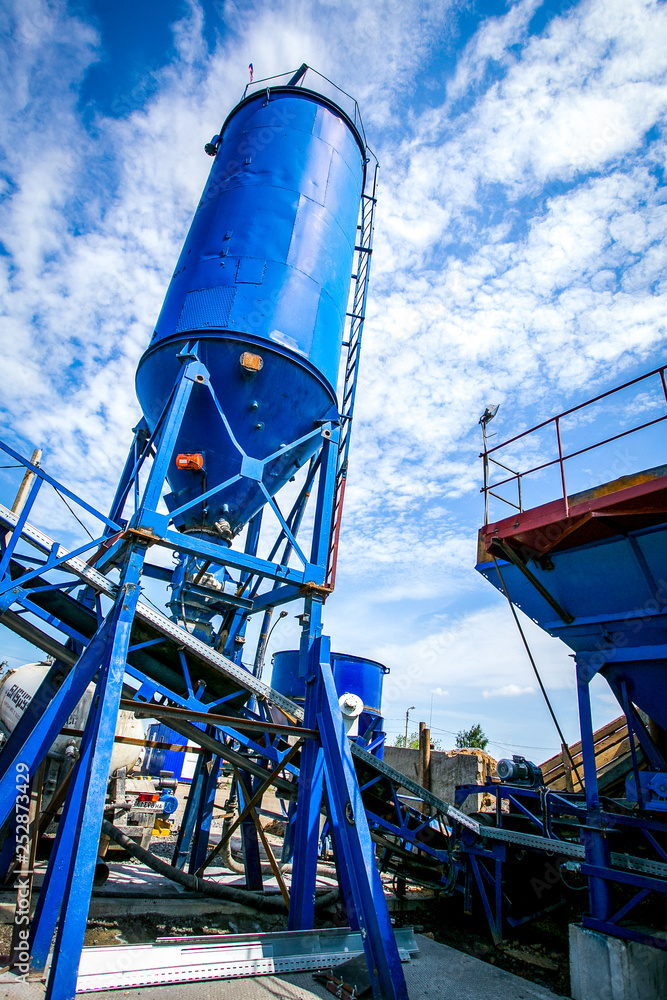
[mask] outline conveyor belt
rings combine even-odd
[[[131,653],[128,660],[159,683],[166,683],[165,669],[171,681],[181,677],[176,666],[179,648],[188,653],[192,677],[204,676],[207,686],[205,702],[227,696],[236,688],[246,693],[225,708],[232,713],[250,694],[277,708],[297,722],[303,720],[303,708],[254,676],[250,672],[195,637],[145,602],[139,602],[132,637],[132,646],[162,637],[167,641],[151,648]],[[410,841],[411,832],[427,823],[429,814],[439,816],[451,830],[453,824],[466,828],[487,842],[491,841],[556,854],[578,860],[585,860],[585,849],[580,843],[549,838],[508,829],[482,826],[474,819],[377,758],[353,742],[351,748],[368,813],[379,818],[395,807],[400,788],[406,790],[414,799],[409,810],[405,807],[404,839],[419,849],[421,834]],[[70,626],[91,637],[96,627],[95,613],[74,598],[59,591],[54,590],[32,595],[32,600]],[[116,584],[78,557],[63,560],[63,567],[101,594],[113,599],[117,591]],[[250,770],[260,778],[269,774],[259,763],[250,762],[211,737],[206,737],[190,723],[174,720],[170,725],[184,735],[201,739],[204,745],[239,764],[245,759]],[[414,856],[414,870],[434,867],[434,885],[441,881],[443,853],[448,848],[448,837],[429,828],[429,840],[440,856],[436,858],[423,851]],[[610,859],[616,868],[667,877],[667,864],[616,852]],[[21,536],[42,553],[60,558],[67,555],[67,550],[34,526],[26,523]],[[9,611],[1,620],[24,635],[30,632],[29,622]],[[49,653],[53,651],[53,638],[34,628],[30,639]],[[19,519],[12,511],[0,504],[0,522],[12,529]],[[276,778],[277,790],[288,798],[294,798],[294,785],[284,778]],[[409,853],[395,843],[406,871],[411,867]],[[17,585],[24,570],[19,557],[13,562]],[[383,846],[393,843],[379,831],[376,838]],[[427,806],[420,817],[419,802]],[[200,668],[192,670],[193,662]]]
[[[206,691],[211,701],[229,693],[229,684],[223,682],[231,681],[249,693],[280,709],[290,717],[302,722],[304,715],[303,708],[254,676],[248,671],[195,637],[155,609],[140,601],[137,606],[137,619],[148,628],[149,639],[161,635],[174,642],[176,648],[187,650],[197,662],[212,668],[223,684],[222,688],[214,687]],[[402,787],[436,811],[479,832],[479,824],[462,812],[355,744],[351,744],[354,757],[372,771],[386,778],[396,786]],[[112,598],[116,595],[117,586],[77,556],[63,562],[66,568],[97,591]],[[60,612],[64,621],[80,629],[82,616],[89,619],[88,631],[91,636],[96,624],[94,614],[73,598],[68,597],[62,600],[63,595],[55,591],[46,593],[56,595],[61,601]],[[56,544],[47,534],[26,523],[22,533],[24,538],[45,554],[53,552]],[[11,528],[17,523],[19,517],[0,503],[0,520]],[[55,550],[59,559],[68,553],[62,545]],[[163,681],[162,664],[158,664],[156,680]],[[136,636],[133,631],[132,641],[146,641],[143,636]],[[142,663],[142,668],[150,667],[151,663]],[[49,599],[44,594],[43,603]]]

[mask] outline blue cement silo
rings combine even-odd
[[[197,355],[211,374],[211,383],[229,425],[226,429],[210,395],[203,392],[192,398],[178,438],[176,453],[204,455],[203,471],[178,470],[172,462],[168,477],[173,494],[166,499],[171,511],[241,472],[241,456],[232,436],[251,457],[262,460],[312,431],[336,406],[336,386],[366,159],[365,144],[356,126],[336,104],[306,88],[285,86],[249,95],[236,106],[223,124],[213,166],[168,290],[151,343],[140,362],[136,383],[138,396],[151,431],[165,407],[181,367],[178,356],[188,344],[197,344]],[[208,509],[198,504],[176,518],[177,526],[186,531],[210,528],[221,517],[236,531],[267,501],[256,480],[243,477],[212,500]],[[263,484],[273,496],[318,448],[318,438],[310,438],[264,466]]]

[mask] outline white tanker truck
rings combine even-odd
[[[128,836],[148,848],[156,818],[164,816],[164,804],[159,795],[163,790],[172,788],[173,782],[162,779],[156,783],[147,777],[136,775],[128,776],[144,753],[139,745],[115,742],[112,755],[105,815]],[[48,813],[50,803],[77,759],[81,737],[95,692],[95,685],[91,684],[70,716],[62,732],[55,740],[47,756],[41,804],[42,814]],[[16,669],[10,669],[0,677],[0,744],[11,734],[50,668],[50,661],[26,664]],[[145,737],[143,726],[131,712],[120,710],[115,735],[143,741]],[[54,832],[56,825],[52,822],[40,832],[47,835]],[[103,857],[108,845],[103,841],[100,852]]]

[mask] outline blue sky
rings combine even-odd
[[[493,426],[500,439],[665,361],[665,146],[667,6],[650,0],[470,2],[233,2],[8,0],[3,6],[0,202],[0,283],[4,377],[0,389],[5,439],[25,453],[41,445],[47,469],[101,507],[109,502],[139,411],[132,382],[211,163],[201,149],[242,93],[251,61],[259,78],[309,63],[357,97],[381,173],[373,273],[336,593],[326,606],[326,625],[336,648],[379,659],[391,667],[384,704],[390,733],[402,732],[406,707],[433,725],[434,735],[450,746],[455,731],[481,721],[497,757],[515,747],[540,762],[558,745],[506,605],[475,572],[476,533],[482,518],[479,416],[489,402],[502,404]],[[567,649],[527,622],[529,637],[566,734],[578,735],[572,668]],[[644,452],[624,444],[608,455],[610,469],[657,464],[655,442]],[[61,508],[43,506],[41,525],[60,537],[72,529]],[[297,625],[290,616],[273,632],[274,649],[294,645]],[[618,713],[601,686],[594,706],[600,723]],[[29,649],[10,638],[0,658],[30,659]],[[578,471],[595,478],[601,471],[588,465]]]

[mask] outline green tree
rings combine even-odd
[[[412,749],[419,749],[419,736],[418,732],[414,732],[408,737],[407,748]],[[398,747],[406,747],[405,735],[401,734],[396,737],[393,746]],[[437,740],[431,739],[431,749],[438,751],[442,750],[442,741],[438,739]]]
[[[402,734],[397,736],[393,745],[397,747],[406,747],[410,749],[419,749],[419,739],[418,732],[413,732],[408,738],[407,743],[404,735]]]
[[[476,724],[467,730],[462,730],[457,733],[455,742],[456,748],[463,749],[478,749],[485,750],[489,741],[479,724]]]

